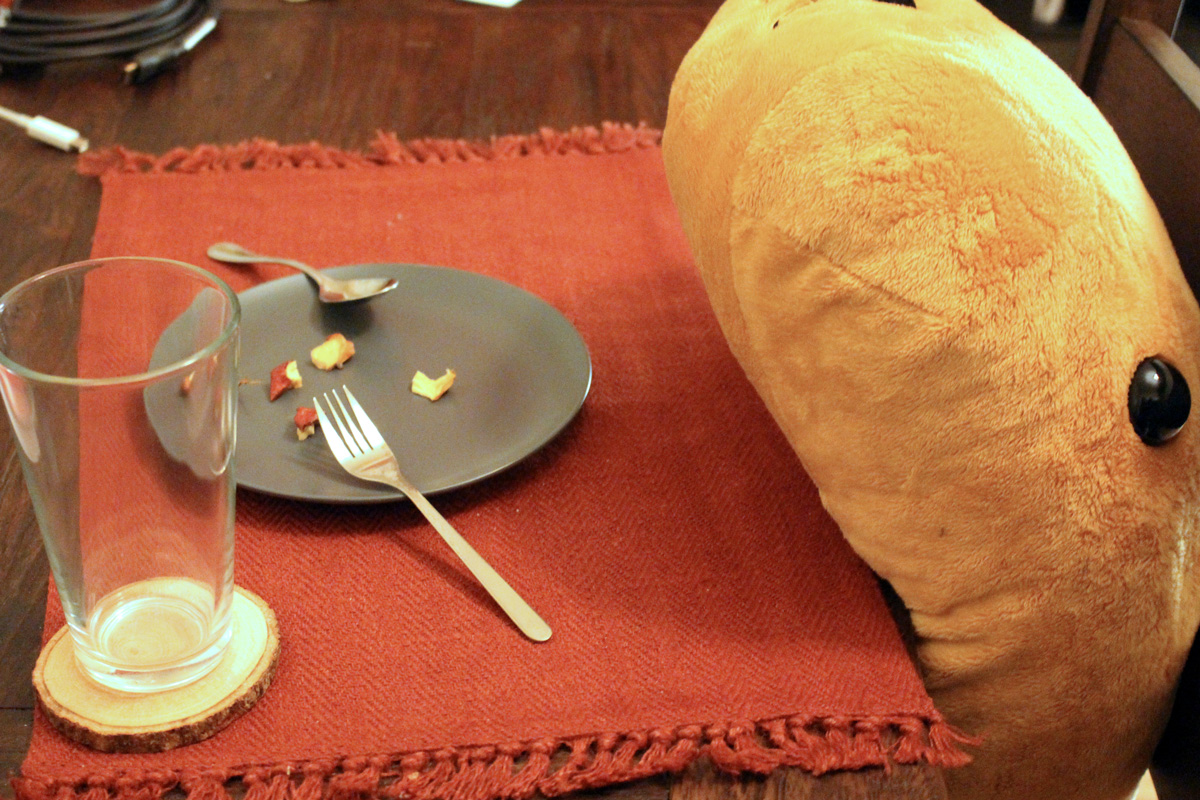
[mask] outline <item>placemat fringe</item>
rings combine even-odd
[[[661,131],[643,124],[605,122],[598,126],[581,126],[562,131],[545,127],[532,134],[495,136],[485,140],[445,139],[428,138],[403,141],[394,133],[380,131],[365,151],[352,151],[315,143],[284,145],[268,140],[258,139],[223,146],[204,144],[189,148],[175,148],[159,156],[116,146],[89,151],[78,157],[77,170],[84,175],[101,176],[111,173],[194,173],[291,168],[326,169],[363,168],[412,164],[466,162],[540,155],[621,153],[634,148],[657,146],[661,140]]]
[[[549,739],[519,744],[444,749],[400,755],[361,757],[249,768],[232,772],[124,774],[110,778],[95,777],[80,785],[51,784],[16,777],[13,781],[17,800],[156,800],[175,787],[183,790],[188,800],[232,800],[226,784],[239,778],[245,789],[244,800],[522,800],[536,793],[551,796],[683,770],[700,756],[707,756],[717,768],[730,773],[766,774],[781,766],[797,766],[818,775],[831,771],[921,763],[945,767],[962,766],[971,760],[960,746],[979,743],[941,719],[925,720],[910,717],[875,719],[789,717],[760,723],[746,722],[572,738],[561,741]]]

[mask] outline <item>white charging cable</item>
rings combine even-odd
[[[67,152],[85,152],[90,144],[78,131],[42,116],[30,117],[0,105],[0,120],[4,120],[24,129],[31,138]]]

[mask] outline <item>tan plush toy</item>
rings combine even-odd
[[[1200,316],[1156,210],[1111,128],[1063,72],[972,0],[917,0],[914,7],[869,0],[728,0],[688,55],[675,79],[663,143],[669,181],[697,261],[729,344],[820,490],[823,502],[853,547],[903,598],[917,631],[920,665],[935,703],[962,731],[982,737],[971,766],[946,774],[953,798],[1117,800],[1132,794],[1169,713],[1173,689],[1200,618],[1200,418],[1184,424],[1200,377]]]

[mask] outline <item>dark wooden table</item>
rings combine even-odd
[[[670,82],[681,60],[720,2],[712,0],[525,0],[510,11],[450,0],[317,0],[299,5],[276,0],[227,0],[218,30],[173,71],[135,88],[121,84],[119,63],[102,61],[61,64],[38,74],[0,76],[0,104],[27,115],[44,115],[83,132],[96,148],[114,144],[154,153],[205,143],[233,143],[258,136],[284,143],[315,141],[344,148],[363,149],[378,130],[393,131],[402,139],[428,137],[471,138],[616,121],[664,125]],[[28,139],[18,128],[0,125],[0,292],[38,271],[87,257],[99,202],[99,182],[76,175],[74,158]],[[17,770],[28,744],[34,698],[29,676],[39,648],[48,570],[7,423],[0,428],[0,775]],[[946,795],[939,771],[922,765],[814,777],[792,769],[765,779],[732,779],[701,763],[686,773],[592,793],[660,800],[708,800],[712,798],[940,798]],[[112,6],[84,0],[28,0],[28,9],[78,10]]]

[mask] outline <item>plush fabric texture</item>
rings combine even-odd
[[[955,798],[1124,798],[1131,793],[1161,730],[1197,621],[1198,419],[1163,446],[1149,447],[1134,434],[1126,402],[1132,375],[1141,359],[1160,355],[1200,389],[1200,317],[1157,212],[1115,135],[1092,104],[1050,60],[971,0],[917,0],[916,8],[866,0],[728,0],[686,58],[674,83],[663,144],[669,182],[710,296],[731,348],[782,428],[850,544],[896,590],[912,613],[926,685],[951,722],[985,739],[972,766],[946,776]]]
[[[696,272],[667,190],[656,130],[616,125],[479,142],[402,142],[382,135],[368,153],[258,142],[181,150],[159,157],[116,151],[91,154],[84,165],[104,175],[94,254],[152,254],[202,265],[242,290],[295,272],[275,265],[231,266],[207,260],[206,246],[226,239],[321,266],[376,262],[426,263],[477,271],[526,288],[561,310],[579,330],[592,355],[594,385],[578,418],[548,446],[510,471],[432,501],[555,630],[550,642],[533,644],[518,633],[409,503],[328,507],[238,491],[235,580],[267,601],[279,618],[282,649],[274,682],[256,706],[213,738],[179,750],[143,755],[98,754],[65,740],[38,714],[17,791],[21,800],[147,800],[177,786],[195,800],[227,800],[227,781],[241,780],[248,800],[379,798],[487,800],[557,794],[681,769],[703,755],[730,771],[766,772],[790,764],[817,773],[899,763],[961,764],[965,756],[924,689],[872,574],[841,537],[785,440],[729,353]],[[99,292],[88,301],[119,332],[119,299]],[[46,635],[63,624],[56,596],[50,594]],[[372,416],[399,412],[411,396],[401,382],[395,409],[371,408]],[[471,375],[460,374],[452,392],[471,392]],[[279,361],[302,346],[283,337]],[[406,383],[414,365],[397,365],[397,379]],[[296,448],[325,448],[319,435]],[[343,374],[354,387],[353,360]]]

